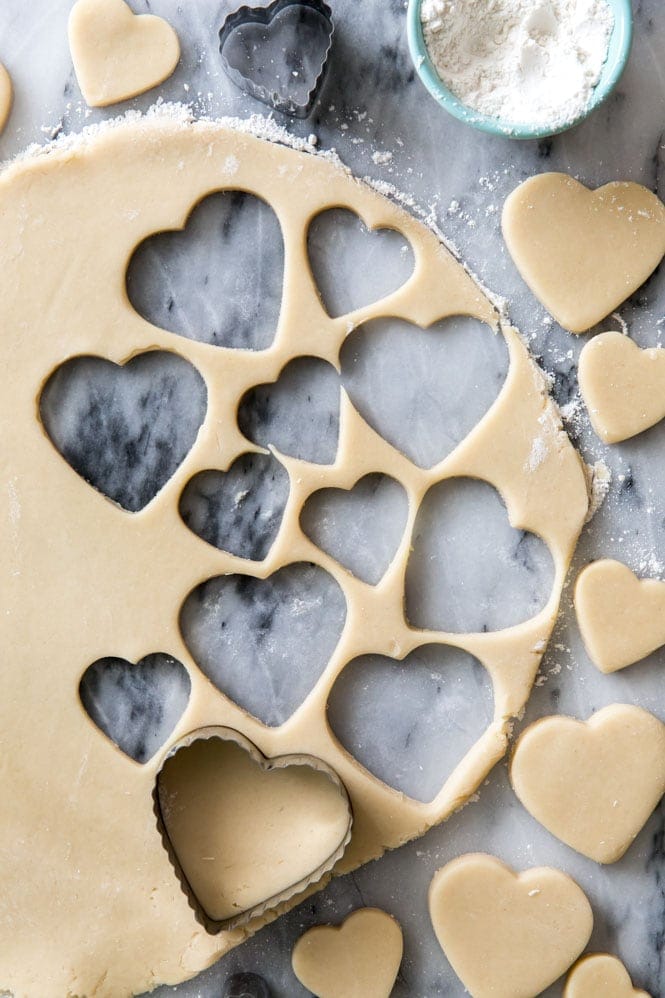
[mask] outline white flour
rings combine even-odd
[[[422,21],[426,45],[437,72],[447,87],[468,106],[484,114],[501,118],[507,125],[529,125],[555,128],[575,119],[588,105],[604,64],[614,20],[607,0],[423,0]]]

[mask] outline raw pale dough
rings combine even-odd
[[[7,804],[0,826],[0,985],[19,997],[62,998],[68,992],[114,998],[191,977],[275,915],[267,913],[242,929],[210,935],[197,923],[160,839],[151,799],[157,772],[169,748],[187,733],[210,724],[238,729],[268,757],[292,753],[316,756],[338,773],[353,803],[353,837],[335,870],[348,871],[421,834],[459,809],[505,752],[511,720],[527,701],[559,604],[561,589],[589,504],[583,464],[563,431],[543,376],[514,329],[501,326],[491,302],[429,229],[326,158],[305,154],[214,123],[173,120],[171,111],[131,121],[8,167],[0,180],[0,267],[8,292],[0,297],[3,361],[14,372],[0,397],[3,486],[0,508],[1,645],[5,650],[0,682],[1,793]],[[191,477],[206,469],[227,469],[239,455],[259,449],[242,436],[236,425],[237,404],[249,386],[274,381],[292,357],[308,354],[335,363],[350,328],[380,316],[396,316],[425,328],[445,316],[462,313],[487,322],[487,336],[504,335],[512,358],[505,386],[484,419],[443,462],[428,470],[415,466],[368,427],[342,391],[339,451],[335,463],[324,467],[276,454],[290,475],[290,494],[281,529],[265,560],[257,564],[218,550],[187,529],[178,512],[179,497]],[[99,355],[118,363],[153,348],[174,351],[194,364],[208,383],[208,412],[192,450],[160,493],[138,514],[124,511],[87,484],[58,453],[37,419],[39,390],[56,368],[72,355]],[[276,339],[266,351],[224,349],[155,328],[133,311],[125,292],[126,267],[136,247],[153,232],[182,228],[198,201],[223,188],[253,192],[272,206],[281,222],[285,247],[284,297]],[[332,574],[345,595],[348,620],[338,646],[309,696],[288,722],[267,728],[217,691],[196,667],[179,630],[180,607],[202,580],[234,572],[267,578],[288,563],[313,562]],[[426,805],[406,797],[373,777],[340,746],[325,721],[329,690],[348,661],[369,653],[402,658],[422,644],[451,644],[477,657],[492,678],[496,714],[490,726]],[[499,633],[455,634],[416,630],[404,618],[404,579],[419,502],[433,483],[453,476],[485,478],[502,493],[513,526],[539,534],[551,551],[556,573],[550,599],[535,618]],[[94,726],[78,699],[78,684],[89,664],[109,655],[135,662],[157,649],[185,664],[192,683],[190,702],[164,749],[142,767],[127,757]],[[320,302],[308,263],[306,232],[315,214],[339,205],[357,213],[369,228],[396,228],[412,245],[416,268],[406,284],[388,297],[340,318],[330,319]],[[378,586],[366,585],[308,540],[298,526],[301,509],[311,493],[326,487],[347,489],[370,471],[400,480],[409,499],[408,523],[393,561]],[[541,458],[535,468],[530,458],[536,439]]]
[[[614,863],[626,852],[665,792],[665,725],[649,712],[634,706],[615,704],[596,712],[586,723],[562,715],[543,718],[528,726],[517,742],[510,768],[511,781],[518,798],[531,814],[555,836],[579,852],[600,863]]]
[[[640,580],[628,567],[619,561],[603,559],[584,567],[575,584],[574,599],[579,628],[589,657],[602,673],[611,673],[638,662],[665,644],[665,582],[653,579]]]
[[[658,348],[641,349],[628,337],[617,331],[610,331],[593,338],[584,346],[579,360],[578,375],[581,393],[587,407],[592,425],[598,436],[606,443],[615,443],[637,435],[655,424],[665,417],[665,350]]]
[[[251,743],[227,728],[208,728],[181,742],[167,759],[158,777],[158,798],[164,828],[187,883],[206,917],[205,922],[215,932],[250,919],[246,916],[260,914],[313,883],[335,866],[351,836],[351,814],[348,798],[333,774],[321,769],[317,762],[297,755],[266,760]]]
[[[174,29],[163,19],[154,15],[135,15],[124,0],[77,0],[69,16],[69,42],[76,75],[83,95],[89,106],[101,107],[121,102],[156,87],[172,74],[180,58],[179,39]]]
[[[665,207],[657,197],[643,186],[628,182],[612,182],[592,192],[567,174],[547,173],[529,179],[512,192],[505,202],[502,221],[504,237],[512,258],[526,283],[561,326],[575,333],[583,332],[606,317],[624,301],[650,276],[665,254]]]
[[[339,926],[317,926],[305,933],[295,945],[292,956],[293,969],[300,983],[319,998],[389,998],[399,970],[403,951],[402,931],[397,921],[381,909],[365,908],[354,912]]]
[[[4,65],[0,63],[0,132],[2,132],[6,124],[10,114],[13,100],[13,88],[11,78],[7,70]]]
[[[591,934],[593,917],[588,900],[576,883],[564,873],[551,868],[533,868],[518,874],[495,857],[483,854],[468,854],[454,860],[437,872],[430,887],[429,906],[433,927],[446,957],[473,998],[533,998],[564,974],[586,946]]]
[[[634,988],[630,977],[625,967],[617,957],[607,954],[591,954],[582,958],[571,971],[566,982],[563,998],[652,998],[646,991]]]

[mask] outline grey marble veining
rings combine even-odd
[[[579,403],[575,364],[586,337],[572,337],[553,324],[523,285],[502,243],[499,218],[504,197],[524,178],[542,170],[566,170],[593,186],[616,178],[637,180],[664,196],[665,6],[658,0],[635,0],[635,47],[616,94],[582,126],[553,140],[520,143],[474,132],[442,113],[416,79],[407,54],[403,0],[332,0],[337,27],[329,74],[318,104],[308,121],[277,120],[298,135],[316,134],[323,149],[335,148],[356,174],[394,185],[415,198],[487,286],[507,299],[510,312],[554,382],[554,393],[569,415],[569,429],[587,461],[604,460],[614,474],[609,496],[582,536],[570,579],[591,558],[614,555],[643,573],[665,574],[665,423],[626,443],[608,449],[597,440]],[[321,921],[338,921],[358,905],[373,903],[397,915],[405,931],[405,955],[393,998],[457,998],[464,992],[437,945],[426,912],[427,887],[436,868],[463,851],[490,850],[516,866],[558,865],[576,878],[591,899],[596,919],[590,948],[614,950],[627,964],[637,985],[665,997],[663,930],[665,923],[665,808],[661,804],[624,859],[604,869],[560,844],[527,814],[512,794],[503,762],[480,789],[479,799],[423,838],[332,884],[191,982],[157,992],[161,997],[214,998],[226,976],[237,969],[263,973],[278,998],[305,998],[290,969],[290,949],[305,928]],[[237,91],[220,67],[217,32],[231,0],[129,0],[135,10],[164,14],[178,28],[184,55],[175,75],[156,91],[115,109],[89,111],[80,99],[67,47],[66,20],[73,0],[6,0],[0,7],[0,56],[15,77],[16,101],[9,127],[0,139],[0,156],[9,157],[30,143],[113,116],[127,107],[146,108],[156,99],[192,101],[198,113],[246,116],[266,109]],[[239,336],[233,345],[259,346],[272,335],[279,299],[280,244],[268,209],[239,198],[234,206],[200,216],[199,241],[167,235],[135,262],[134,304],[165,327],[209,340]],[[426,797],[436,786],[436,761],[444,771],[486,718],[489,704],[481,673],[458,656],[433,662],[426,653],[407,694],[385,681],[385,664],[369,663],[365,679],[350,671],[331,699],[331,720],[341,739],[383,777]],[[412,601],[439,585],[442,605],[429,608],[492,628],[541,604],[552,571],[546,555],[502,521],[495,497],[474,500],[465,533],[463,491],[434,517],[440,554],[420,580],[411,575]],[[602,676],[591,666],[580,640],[566,589],[560,618],[523,723],[556,710],[582,717],[610,702],[639,703],[665,720],[662,676],[665,652],[614,676]],[[381,244],[339,221],[327,234],[314,230],[310,242],[325,301],[342,312],[354,295],[382,293],[403,281],[410,262],[397,236]],[[257,436],[268,434],[286,450],[307,443],[314,460],[329,460],[336,441],[335,402],[340,380],[329,372],[323,393],[304,364],[287,394],[273,389],[247,416]],[[483,412],[498,390],[502,373],[501,343],[471,333],[450,350],[448,379],[431,389],[435,401],[465,375],[467,398]],[[258,551],[280,510],[270,477],[258,468],[238,487],[250,517],[237,506],[227,543]],[[634,339],[642,346],[660,343],[665,322],[665,282],[662,267],[620,312]],[[402,415],[414,412],[408,379],[368,351],[367,363],[378,364],[383,386]],[[211,544],[221,538],[219,525],[200,505],[214,502],[208,480],[183,512]],[[341,378],[378,420],[381,399],[372,377],[355,389],[348,365]],[[415,378],[445,358],[435,334],[423,359],[400,355]],[[428,463],[436,442],[418,420],[408,423],[419,458]],[[490,569],[476,545],[481,523],[501,539]],[[146,485],[144,463],[115,483],[135,495]],[[261,687],[250,685],[239,691],[262,710]],[[410,706],[433,701],[432,715],[402,710],[406,694]],[[287,603],[276,608],[282,636],[290,631]],[[332,527],[344,533],[349,513],[336,508]],[[236,484],[232,480],[219,484],[222,508]],[[89,394],[81,393],[72,413],[89,411]],[[155,441],[143,453],[149,465],[157,465]],[[248,260],[258,268],[256,283],[247,282]],[[398,507],[386,514],[398,531]],[[177,439],[168,432],[159,437],[173,448]],[[440,719],[451,737],[444,740],[435,720]],[[97,458],[113,456],[107,445]]]

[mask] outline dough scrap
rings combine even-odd
[[[581,333],[604,319],[642,285],[659,264],[665,252],[665,205],[645,187],[631,182],[612,182],[592,192],[570,176],[560,173],[546,173],[528,179],[509,195],[503,208],[502,223],[504,238],[517,269],[533,293],[562,327],[574,333]]]
[[[171,746],[197,728],[218,724],[239,731],[269,757],[295,753],[319,757],[338,774],[350,796],[354,815],[353,837],[334,872],[350,871],[445,820],[466,801],[506,751],[510,723],[528,699],[557,611],[570,559],[589,506],[583,464],[564,432],[543,377],[514,328],[497,325],[497,312],[472,279],[427,227],[326,158],[296,151],[213,122],[179,120],[164,112],[124,121],[9,166],[0,177],[0,258],[8,292],[0,298],[1,349],[15,375],[0,399],[4,482],[0,504],[1,642],[8,652],[0,669],[0,730],[3,742],[2,793],[11,803],[0,824],[0,986],[20,997],[60,998],[67,993],[113,998],[192,977],[303,895],[237,929],[210,935],[198,924],[157,832],[152,799],[157,771]],[[470,314],[508,342],[511,363],[503,389],[488,413],[452,453],[431,470],[416,467],[372,430],[342,393],[338,458],[326,467],[275,454],[290,476],[290,495],[280,531],[263,562],[250,562],[217,549],[190,531],[179,516],[179,499],[190,478],[207,469],[227,470],[239,456],[257,450],[236,428],[237,403],[250,386],[274,381],[289,360],[305,354],[336,364],[349,327],[390,315],[424,328],[451,314]],[[208,411],[193,448],[157,496],[137,514],[122,510],[81,479],[53,446],[36,416],[40,389],[54,370],[73,355],[98,355],[119,364],[153,348],[173,351],[193,363],[208,384]],[[217,189],[248,190],[273,206],[284,233],[286,282],[276,339],[267,350],[230,350],[173,334],[148,323],[133,310],[124,292],[127,265],[136,247],[152,233],[183,228],[196,203]],[[266,727],[212,687],[191,657],[178,626],[181,608],[189,594],[205,580],[227,574],[264,578],[299,560],[319,565],[337,581],[347,601],[347,622],[338,646],[308,697],[282,726]],[[495,713],[491,724],[427,805],[410,799],[373,777],[339,745],[325,720],[329,691],[345,665],[362,654],[402,655],[432,642],[460,648],[481,661],[493,681]],[[404,618],[404,578],[418,506],[431,485],[448,477],[480,477],[501,491],[512,525],[540,534],[552,553],[555,569],[552,594],[536,617],[504,632],[460,634],[416,630]],[[111,655],[135,662],[156,648],[180,661],[191,675],[191,698],[167,745],[143,766],[132,762],[92,724],[79,702],[78,686],[88,664]],[[322,307],[309,268],[305,234],[314,215],[339,204],[358,214],[369,228],[394,227],[412,244],[416,266],[410,280],[388,297],[335,320]],[[400,480],[409,498],[408,521],[396,557],[378,586],[368,586],[311,543],[299,528],[300,511],[311,493],[325,487],[348,488],[370,471]],[[544,457],[534,469],[528,465],[535,438]]]
[[[438,940],[453,969],[473,998],[533,998],[564,974],[587,945],[593,926],[593,915],[588,900],[577,884],[563,872],[550,868],[533,868],[518,874],[495,857],[484,854],[466,854],[450,862],[435,874],[429,892],[430,917]]]
[[[167,21],[154,15],[135,15],[124,0],[77,0],[69,16],[69,44],[76,74],[83,96],[90,107],[102,107],[121,102],[143,93],[159,85],[173,73],[180,58],[180,46],[177,34]]]
[[[4,130],[10,114],[13,100],[13,87],[11,78],[9,73],[4,65],[0,62],[0,133]]]
[[[647,992],[633,987],[631,979],[624,965],[617,957],[607,954],[589,954],[581,959],[570,972],[564,989],[563,998],[652,998]]]
[[[292,956],[293,970],[299,981],[318,998],[389,998],[400,967],[403,951],[403,936],[398,921],[378,908],[364,908],[354,911],[340,926],[317,926],[306,932],[295,945]]]
[[[266,759],[253,744],[228,728],[210,727],[196,731],[173,746],[158,775],[156,794],[160,823],[176,860],[177,872],[184,877],[193,906],[202,908],[203,921],[211,932],[234,927],[315,883],[334,866],[350,840],[352,819],[348,797],[333,773],[316,759],[293,755]]]
[[[640,579],[623,563],[610,559],[602,559],[586,566],[579,575],[574,589],[574,600],[578,624],[588,655],[596,667],[603,673],[612,673],[640,661],[665,644],[665,582],[655,579]]]
[[[614,704],[600,710],[585,722],[562,716],[545,717],[530,725],[518,738],[511,762],[510,776],[514,791],[527,810],[549,831],[572,848],[599,863],[614,863],[626,852],[665,793],[665,725],[655,716],[636,706]]]
[[[625,335],[616,331],[609,331],[595,337],[586,344],[580,355],[578,376],[581,393],[587,407],[592,425],[598,436],[607,444],[623,441],[645,431],[665,417],[665,351],[661,347],[642,349]]]

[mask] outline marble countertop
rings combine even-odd
[[[586,337],[573,337],[551,322],[519,278],[500,237],[500,213],[505,196],[526,177],[545,170],[565,170],[593,187],[614,179],[638,180],[664,197],[665,7],[657,0],[634,0],[635,42],[628,68],[613,97],[577,129],[551,140],[522,143],[475,132],[440,111],[416,78],[406,49],[404,0],[331,0],[337,25],[331,68],[320,100],[308,121],[274,117],[297,136],[317,135],[320,148],[335,149],[356,174],[391,184],[412,197],[441,228],[485,285],[506,300],[509,314],[554,382],[554,395],[569,417],[569,430],[588,462],[605,461],[613,475],[608,498],[583,533],[570,578],[591,558],[616,556],[643,574],[665,574],[665,422],[627,443],[608,448],[595,437],[577,397],[576,362]],[[489,850],[514,866],[553,865],[570,872],[590,897],[596,918],[590,949],[613,951],[625,961],[636,985],[665,996],[665,853],[665,808],[659,807],[622,861],[606,869],[576,854],[539,827],[513,796],[503,762],[480,789],[478,800],[425,837],[329,885],[193,981],[155,994],[212,998],[232,970],[259,971],[280,998],[305,996],[290,970],[291,947],[307,926],[339,920],[359,905],[381,906],[399,918],[405,933],[405,954],[394,998],[431,998],[464,994],[437,944],[428,919],[426,897],[433,872],[461,852]],[[65,28],[72,0],[5,0],[0,6],[0,56],[12,73],[17,94],[12,118],[0,142],[0,158],[9,158],[28,145],[109,117],[129,107],[146,108],[158,97],[193,103],[198,114],[248,116],[266,108],[239,93],[220,68],[216,34],[229,0],[130,0],[135,11],[164,14],[179,31],[184,55],[175,75],[156,91],[119,108],[91,112],[82,103],[70,59]],[[411,580],[417,614],[445,614],[464,627],[493,626],[529,616],[546,595],[552,565],[540,546],[515,536],[494,496],[467,484],[442,493],[429,521],[433,556]],[[451,736],[419,724],[416,709],[407,718],[395,696],[379,687],[381,708],[350,709],[362,690],[345,689],[331,706],[333,727],[378,772],[401,788],[427,795],[440,777],[431,760],[453,765],[460,746],[486,724],[492,697],[478,671],[437,660],[428,663],[436,675],[439,667],[455,693],[437,718]],[[566,589],[561,614],[523,723],[556,711],[582,717],[614,701],[640,704],[665,720],[662,674],[665,650],[625,672],[602,677],[585,655]],[[183,323],[201,303],[199,283],[214,262],[162,245],[154,258],[137,261],[137,295],[146,314],[157,317],[162,299],[145,291],[147,274],[162,288],[167,281]],[[249,252],[261,261],[261,273],[279,265],[280,248],[261,209],[243,204],[222,204],[200,225],[222,225],[237,259],[219,300],[242,281]],[[343,221],[319,236],[321,279],[340,300],[361,290],[353,281],[365,246]],[[641,346],[660,344],[665,323],[665,281],[661,268],[608,325],[624,326]],[[486,392],[506,367],[500,347],[482,350],[472,336],[454,341],[456,371],[475,364]],[[399,495],[377,483],[388,529],[373,537],[372,554],[360,557],[358,571],[376,572],[404,512]],[[392,238],[372,249],[375,280],[399,283],[408,269],[408,253]],[[242,289],[248,315],[274,308],[279,286],[266,277],[259,302],[253,285]],[[248,514],[270,519],[282,500],[268,468],[263,469],[265,494]],[[317,525],[324,543],[349,530],[349,510],[334,510]],[[325,384],[317,394],[320,421],[309,445],[322,451],[329,445]],[[214,531],[202,489],[187,513],[200,530]],[[290,434],[288,414],[277,412],[275,426],[258,414],[252,432]],[[387,364],[381,375],[403,405],[398,366]],[[241,308],[232,325],[240,337],[262,336],[254,322],[243,332]],[[451,594],[447,602],[429,606],[426,595],[434,587]],[[238,693],[265,710],[258,688],[244,688]],[[181,434],[199,415],[183,402]],[[305,406],[306,386],[295,377],[292,396]],[[115,482],[121,493],[136,496],[136,481]],[[259,244],[235,237],[242,221]],[[93,402],[77,394],[81,415],[91,414]],[[399,356],[399,328],[384,331]],[[288,640],[278,618],[274,638]],[[272,708],[289,712],[278,693]],[[483,547],[478,538],[491,533],[493,544]],[[212,323],[208,336],[223,335]],[[180,267],[173,286],[173,260]]]

